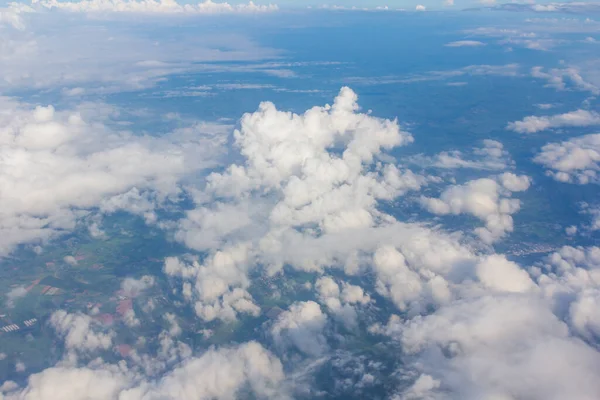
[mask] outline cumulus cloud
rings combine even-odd
[[[468,398],[509,398],[560,399],[565,397],[594,398],[600,393],[600,387],[590,377],[600,361],[600,355],[594,344],[600,333],[598,329],[597,297],[600,280],[600,251],[597,247],[577,248],[567,246],[550,255],[543,264],[527,272],[518,265],[499,255],[481,256],[468,273],[470,277],[456,285],[457,281],[449,282],[451,294],[446,301],[437,303],[434,311],[422,314],[403,313],[402,317],[393,315],[385,326],[372,326],[371,333],[387,335],[402,345],[403,352],[409,355],[410,365],[400,369],[395,373],[413,384],[399,391],[398,398],[411,399],[453,397]],[[377,255],[376,264],[392,266],[403,265],[414,274],[410,279],[403,278],[404,288],[398,290],[399,295],[418,289],[427,281],[421,270],[411,267],[397,250],[387,248]],[[562,359],[562,363],[552,363],[553,359]],[[472,278],[479,282],[474,287]]]
[[[22,286],[19,286],[12,289],[6,293],[6,299],[7,297],[6,305],[10,308],[14,307],[14,302],[18,299],[23,297],[27,295],[28,292],[26,288]]]
[[[168,28],[174,22],[167,16],[185,14],[192,18],[200,13],[195,5],[180,5],[173,1],[91,1],[80,2],[55,2],[43,3],[54,8],[49,12],[34,13],[34,9],[14,4],[5,11],[1,11],[0,25],[11,16],[12,25],[5,28],[0,36],[0,70],[4,71],[0,79],[0,89],[11,90],[22,88],[50,89],[72,98],[101,94],[146,89],[170,75],[188,72],[226,71],[237,68],[231,65],[208,65],[207,62],[218,61],[226,62],[259,60],[277,55],[277,50],[261,48],[246,36],[232,32],[218,35],[208,32],[199,23],[197,32],[184,33]],[[95,19],[94,24],[65,12],[55,12],[54,7],[60,7],[88,12],[105,10],[100,18]],[[286,71],[276,65],[236,66],[248,72],[268,70],[274,73]],[[252,10],[251,6],[230,6],[235,13],[242,10]],[[135,18],[135,23],[120,25],[117,20]],[[155,31],[157,26],[165,27],[159,35],[146,34]],[[33,5],[37,11],[46,9],[38,3]],[[216,7],[227,3],[205,3]],[[146,6],[151,15],[142,12]],[[144,14],[133,14],[137,8]],[[115,30],[115,22],[120,28]],[[166,10],[168,15],[161,12]]]
[[[257,313],[247,292],[249,270],[263,264],[270,273],[278,272],[286,262],[296,268],[310,270],[321,269],[327,260],[315,253],[298,252],[302,242],[343,234],[360,235],[364,230],[377,226],[388,218],[375,208],[379,199],[392,199],[412,190],[418,190],[427,180],[408,170],[402,170],[392,164],[377,162],[375,156],[388,149],[411,142],[413,137],[400,130],[397,121],[385,120],[358,112],[357,95],[348,88],[343,88],[332,105],[313,108],[300,115],[277,110],[272,103],[262,103],[257,112],[243,115],[239,129],[234,135],[236,144],[247,161],[242,165],[231,165],[224,173],[214,173],[208,177],[207,191],[195,197],[196,206],[180,223],[176,238],[195,250],[209,251],[221,260],[223,255],[235,249],[243,249],[243,256],[229,267],[203,266],[199,263],[191,268],[180,268],[174,261],[164,269],[188,277],[196,289],[196,312],[210,318],[215,310],[214,306],[205,308],[219,299],[218,312],[230,309],[222,302],[227,292],[242,300],[250,313]]]
[[[136,211],[135,204],[115,200],[132,190],[155,193],[158,203],[169,198],[175,199],[181,191],[180,182],[186,175],[216,165],[216,159],[226,138],[220,125],[203,125],[188,131],[176,131],[162,137],[136,136],[129,132],[109,129],[104,123],[110,120],[110,115],[94,115],[85,110],[58,111],[52,106],[29,106],[1,97],[4,112],[0,114],[0,180],[4,194],[0,199],[0,254],[7,254],[17,244],[43,240],[73,229],[78,220],[99,207],[111,205],[110,210],[122,209]]]
[[[379,294],[390,299],[395,304],[397,308],[403,311],[410,307],[419,311],[422,305],[429,303],[446,302],[452,297],[446,281],[442,276],[430,272],[428,279],[420,275],[418,265],[410,267],[404,254],[394,247],[390,246],[382,246],[373,255],[373,267],[377,277],[376,289]]]
[[[399,341],[405,351],[418,356],[417,371],[422,374],[409,391],[416,392],[423,398],[438,398],[449,392],[458,397],[467,399],[484,398],[507,398],[558,399],[567,397],[584,398],[594,398],[600,391],[600,387],[592,377],[593,372],[600,363],[600,353],[576,338],[570,337],[568,328],[545,305],[543,301],[532,298],[523,299],[520,294],[497,297],[485,297],[475,300],[459,302],[429,315],[404,322],[399,317],[392,317],[384,331]],[[562,363],[554,363],[557,358]]]
[[[190,264],[173,257],[165,259],[164,271],[168,275],[182,278],[184,282],[182,288],[183,295],[194,307],[196,314],[207,322],[217,319],[228,321],[236,320],[238,313],[244,313],[256,316],[260,313],[260,308],[255,304],[253,299],[247,290],[250,284],[250,280],[248,276],[248,250],[246,246],[242,245],[236,247],[217,251],[206,259],[202,265],[197,260]]]
[[[90,352],[98,350],[108,350],[112,345],[115,333],[111,331],[105,332],[99,332],[100,328],[96,322],[90,317],[84,314],[75,314],[69,313],[63,310],[58,310],[53,313],[50,318],[50,324],[60,336],[64,338],[65,342],[65,346],[68,350],[72,350],[84,352]],[[94,326],[98,327],[98,331],[94,330]]]
[[[594,246],[590,247],[577,247],[565,246],[549,255],[541,266],[537,280],[545,296],[551,300],[554,312],[565,320],[575,332],[585,339],[592,340],[597,340],[600,334],[598,327],[598,314],[592,304],[597,304],[598,291],[600,287],[600,248]]]
[[[284,378],[284,372],[280,361],[266,349],[256,342],[249,342],[236,347],[215,349],[209,349],[198,357],[190,358],[156,381],[139,374],[122,364],[116,365],[104,364],[79,367],[67,366],[57,366],[30,376],[26,387],[6,393],[4,398],[12,400],[25,398],[33,400],[49,400],[57,397],[74,400],[92,399],[97,400],[120,398],[138,400],[155,398],[168,399],[233,399],[242,391],[247,391],[257,398],[287,398],[281,384]]]
[[[520,121],[511,122],[507,125],[507,129],[520,133],[534,133],[549,129],[565,127],[583,127],[596,125],[600,125],[600,114],[596,113],[596,112],[580,109],[572,112],[550,116],[528,116]]]
[[[454,41],[446,44],[445,46],[448,47],[476,47],[485,46],[486,44],[480,41],[468,40],[463,40],[459,41]]]
[[[600,134],[592,134],[571,139],[563,142],[555,143],[550,143],[542,147],[540,153],[534,157],[534,162],[542,165],[548,169],[547,174],[551,176],[556,180],[561,182],[585,184],[597,181],[597,173],[599,168],[600,156]]]
[[[535,285],[525,270],[515,263],[508,260],[503,256],[497,255],[492,255],[482,259],[476,266],[476,274],[483,285],[493,290],[498,290],[502,292],[526,292],[532,289]]]
[[[485,222],[485,228],[478,228],[474,231],[486,242],[490,243],[502,237],[505,233],[513,231],[513,221],[511,215],[518,211],[520,207],[520,201],[516,199],[510,199],[511,192],[527,190],[530,184],[529,178],[525,176],[518,176],[511,173],[503,173],[497,180],[486,178],[470,181],[462,185],[453,185],[442,192],[439,198],[429,198],[424,196],[420,199],[423,207],[435,214],[442,215],[455,214],[470,214]]]
[[[324,304],[333,314],[338,319],[342,321],[348,328],[356,328],[358,323],[358,318],[357,311],[354,305],[363,305],[370,302],[370,296],[364,292],[362,287],[342,282],[342,290],[333,278],[326,276],[318,279],[315,285],[319,298],[320,302]]]
[[[57,9],[72,12],[84,12],[88,13],[107,12],[132,13],[166,13],[170,14],[175,13],[211,14],[218,13],[231,13],[235,12],[244,13],[249,13],[275,11],[278,9],[277,5],[257,5],[251,1],[246,4],[237,4],[233,5],[226,2],[215,2],[208,0],[194,4],[180,4],[173,0],[145,0],[141,1],[131,0],[82,0],[73,2],[53,0],[33,0],[33,6],[38,8],[53,9]]]
[[[298,302],[291,305],[288,310],[280,314],[271,328],[271,334],[275,342],[280,348],[285,349],[291,345],[304,354],[312,356],[322,356],[327,349],[327,343],[323,332],[327,323],[327,317],[322,311],[319,305],[311,300],[304,302]]]

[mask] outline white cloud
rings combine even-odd
[[[323,332],[327,323],[327,317],[321,310],[320,306],[316,303],[312,301],[298,302],[291,305],[288,310],[280,314],[271,328],[271,334],[275,342],[280,348],[284,349],[291,345],[303,353],[310,356],[322,356],[327,349],[327,343]]]
[[[170,336],[179,336],[182,332],[182,330],[177,321],[177,318],[175,314],[171,313],[166,313],[164,316],[170,326],[168,332]]]
[[[253,299],[247,290],[250,284],[248,273],[249,263],[247,246],[241,244],[236,247],[219,250],[205,259],[203,265],[196,261],[189,264],[183,262],[176,258],[172,257],[165,260],[164,272],[168,275],[183,278],[184,282],[182,289],[185,298],[193,304],[197,316],[206,321],[217,319],[228,321],[236,320],[238,313],[244,313],[256,316],[260,313],[260,308],[255,304]]]
[[[78,262],[74,256],[68,255],[70,256],[65,256],[63,259],[66,263],[72,266],[76,266]]]
[[[318,279],[315,285],[319,297],[319,301],[326,306],[329,311],[338,319],[344,323],[347,327],[352,329],[357,327],[358,319],[357,311],[354,305],[365,304],[369,303],[370,299],[369,295],[365,294],[363,290],[360,286],[353,285],[343,282],[341,291],[337,282],[330,277],[326,276]]]
[[[0,184],[4,193],[0,198],[0,254],[7,254],[17,244],[42,240],[72,229],[77,221],[95,208],[102,206],[110,212],[119,208],[136,212],[136,204],[117,200],[133,189],[155,193],[157,203],[178,196],[181,190],[179,181],[187,175],[214,165],[226,139],[223,127],[216,125],[201,125],[187,131],[176,131],[161,137],[135,136],[129,132],[111,130],[104,124],[111,119],[101,111],[98,116],[86,109],[58,111],[51,106],[35,108],[0,97],[4,111],[0,116]]]
[[[484,46],[487,44],[480,41],[468,40],[463,40],[459,41],[454,41],[446,44],[445,46],[448,47],[477,47]]]
[[[493,290],[497,290],[507,292],[526,292],[532,289],[535,285],[527,273],[515,263],[508,260],[503,256],[497,255],[492,255],[482,259],[476,266],[476,273],[480,281],[487,287]]]
[[[478,299],[458,302],[450,306],[442,308],[428,316],[415,318],[404,322],[398,317],[392,318],[384,331],[401,342],[404,351],[419,357],[413,365],[417,372],[431,377],[425,383],[422,379],[415,381],[421,390],[411,389],[420,393],[422,398],[441,398],[450,393],[454,396],[465,399],[486,398],[530,398],[534,399],[595,398],[600,392],[600,384],[593,378],[594,370],[600,366],[600,353],[576,338],[569,336],[569,329],[546,306],[542,300],[520,295],[486,296]]]
[[[375,156],[388,149],[411,142],[413,137],[400,130],[397,121],[385,120],[358,112],[357,95],[348,88],[343,88],[332,106],[315,107],[300,115],[278,111],[272,103],[262,103],[257,112],[244,115],[235,136],[236,144],[246,161],[244,165],[232,165],[223,173],[213,174],[208,177],[208,191],[196,197],[196,208],[187,214],[187,218],[181,221],[177,238],[194,249],[203,250],[218,248],[226,243],[244,243],[254,264],[256,258],[273,270],[279,270],[287,257],[289,241],[345,232],[357,232],[378,224],[383,215],[374,207],[379,199],[390,200],[412,190],[417,190],[427,182],[423,177],[390,164],[377,162]],[[296,267],[309,268],[310,263],[299,262]]]
[[[124,313],[123,317],[123,321],[127,327],[131,328],[139,326],[140,326],[141,322],[136,316],[135,312],[133,309],[129,309]]]
[[[6,293],[7,301],[6,305],[10,308],[14,307],[14,302],[18,299],[23,297],[27,295],[28,292],[25,287],[21,286],[19,286],[12,289]]]
[[[317,7],[317,8],[322,10],[345,11],[403,11],[403,9],[398,9],[392,8],[386,5],[382,6],[362,7],[352,6],[334,5],[324,4]],[[312,8],[310,5],[308,8]]]
[[[98,332],[93,329],[94,325],[101,329],[93,319],[86,315],[69,313],[63,310],[58,310],[53,313],[50,318],[50,324],[60,336],[64,338],[67,350],[74,350],[84,352],[90,352],[98,350],[108,350],[112,345],[115,333],[111,331],[105,332]]]
[[[519,133],[534,133],[548,129],[566,127],[583,127],[596,125],[600,125],[600,114],[596,113],[596,112],[581,109],[571,112],[549,116],[528,116],[520,121],[511,122],[507,125],[507,129],[515,131]]]
[[[519,192],[524,191],[528,189],[531,183],[531,179],[527,176],[523,175],[519,176],[512,173],[504,173],[499,176],[500,182],[505,188],[512,192]]]
[[[284,372],[280,361],[257,342],[249,342],[236,347],[215,349],[211,348],[198,357],[190,358],[157,380],[139,374],[127,368],[126,364],[113,365],[105,364],[78,367],[70,366],[59,366],[50,368],[30,376],[27,386],[22,389],[5,394],[4,398],[8,400],[24,399],[37,400],[49,400],[59,398],[74,400],[102,400],[119,398],[130,400],[155,399],[197,399],[201,400],[218,399],[233,399],[242,389],[259,398],[287,398],[281,384],[284,378]]]
[[[154,285],[155,281],[154,277],[148,275],[144,275],[140,279],[130,278],[125,278],[121,283],[121,289],[124,295],[130,297],[136,297],[144,291],[150,288]]]
[[[600,338],[600,310],[598,306],[600,303],[600,289],[596,288],[585,290],[579,293],[576,300],[569,305],[569,316],[571,320],[571,324],[581,336],[593,340]]]
[[[259,60],[276,55],[278,51],[260,47],[244,35],[231,32],[217,35],[205,32],[200,24],[199,31],[192,33],[183,33],[170,28],[174,22],[168,15],[163,18],[145,14],[140,15],[105,13],[91,24],[87,18],[82,19],[54,10],[50,12],[34,13],[20,12],[16,14],[21,22],[18,29],[7,27],[0,36],[0,70],[4,71],[0,79],[0,87],[3,91],[24,88],[42,88],[60,92],[65,96],[75,97],[145,89],[151,87],[169,75],[189,72],[226,71],[236,67],[225,65],[206,64],[213,61],[225,62]],[[161,8],[161,3],[169,10],[172,6],[185,8],[193,5],[178,5],[174,2],[155,2],[150,0],[137,2],[98,1],[108,8],[135,5]],[[54,3],[67,7],[87,7],[93,10],[94,1],[81,3],[69,2]],[[251,72],[266,69],[278,71],[279,67],[237,66]],[[136,23],[118,24],[119,20],[134,18]],[[157,26],[164,27],[159,35],[146,34],[154,31]]]
[[[426,11],[426,7],[422,5],[417,5],[415,8],[416,11]]]
[[[484,242],[490,243],[502,237],[507,232],[513,232],[513,221],[511,215],[518,211],[520,207],[519,200],[510,198],[511,192],[526,190],[529,186],[529,178],[524,176],[517,176],[511,173],[505,173],[499,177],[500,183],[493,179],[485,178],[470,181],[462,185],[451,186],[442,192],[439,198],[421,197],[421,205],[433,214],[444,215],[452,214],[457,215],[465,213],[470,214],[485,222],[485,228],[477,228],[475,231]]]
[[[267,12],[279,10],[277,5],[257,5],[251,1],[246,4],[230,4],[226,2],[219,3],[208,0],[197,3],[180,4],[173,0],[83,0],[71,2],[69,1],[45,0],[33,0],[33,8],[57,9],[72,12],[82,12],[89,13],[106,12],[133,13],[163,13],[170,14],[174,13],[179,14],[183,13],[200,14],[229,13],[246,13]]]
[[[590,134],[558,143],[551,143],[543,146],[540,153],[534,157],[534,162],[540,164],[549,169],[547,173],[559,182],[575,182],[581,184],[585,184],[597,181],[597,171],[599,170],[600,154],[600,134]]]

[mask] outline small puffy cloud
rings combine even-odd
[[[121,289],[124,295],[131,297],[136,297],[144,291],[150,288],[154,285],[155,281],[154,277],[148,275],[144,275],[140,279],[130,278],[125,278],[121,283]]]
[[[50,318],[50,324],[60,336],[64,338],[65,342],[65,347],[69,350],[74,350],[84,352],[90,352],[98,350],[107,350],[112,346],[112,342],[115,335],[114,332],[99,332],[92,329],[96,324],[92,318],[83,314],[75,314],[69,313],[63,310],[58,310],[53,313]]]
[[[284,377],[283,368],[280,361],[272,354],[256,342],[248,342],[235,348],[211,349],[198,358],[188,360],[161,379],[160,384],[155,388],[150,388],[145,395],[139,398],[156,398],[179,399],[191,398],[204,399],[228,399],[235,398],[237,393],[245,387],[255,396],[259,398],[274,398],[281,394],[281,387]]]
[[[65,256],[63,259],[66,263],[72,266],[76,266],[78,262],[76,258],[74,256],[68,255],[70,256]]]
[[[566,127],[583,127],[587,126],[600,125],[600,114],[596,113],[596,112],[580,109],[571,112],[549,116],[529,116],[520,121],[511,122],[507,125],[507,129],[520,133],[534,133],[548,129]]]
[[[462,40],[460,41],[454,41],[446,44],[445,46],[448,47],[479,47],[484,46],[487,44],[485,43],[480,41],[468,40]]]
[[[551,143],[543,146],[539,154],[535,156],[534,162],[542,165],[548,169],[547,173],[556,180],[562,182],[585,184],[592,182],[597,182],[597,174],[599,169],[600,155],[600,134],[592,134],[571,139],[563,142],[555,143]]]
[[[320,302],[326,306],[335,317],[343,322],[348,328],[357,328],[358,319],[357,311],[354,305],[365,304],[370,303],[370,298],[361,287],[343,282],[341,291],[337,282],[331,277],[326,276],[318,279],[315,285]]]
[[[467,169],[490,170],[502,170],[507,168],[513,164],[510,155],[504,148],[503,144],[494,140],[486,139],[482,141],[482,146],[473,148],[470,155],[465,151],[458,150],[441,152],[432,157],[428,157],[420,154],[406,157],[405,161],[424,167],[431,167],[443,169],[457,169],[462,168]]]
[[[327,317],[321,310],[320,305],[312,301],[298,302],[291,305],[288,310],[280,314],[271,328],[271,334],[275,342],[280,348],[284,349],[290,346],[294,347],[304,354],[311,356],[318,356],[323,355],[327,348],[327,343],[324,334],[324,330],[327,323]],[[324,291],[330,292],[332,288],[328,288]]]
[[[423,5],[417,5],[415,8],[416,11],[426,11],[426,7]]]
[[[501,175],[500,174],[499,178],[502,185],[508,190],[512,192],[519,192],[524,191],[528,189],[531,183],[531,179],[527,176],[523,175],[519,176],[512,173],[505,173]]]

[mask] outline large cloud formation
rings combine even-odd
[[[300,115],[278,111],[272,103],[262,103],[257,112],[242,116],[239,130],[234,133],[236,143],[246,160],[245,165],[232,165],[223,173],[214,173],[208,177],[207,191],[195,195],[196,208],[188,212],[186,218],[180,221],[176,237],[188,246],[198,250],[217,250],[209,264],[175,269],[176,261],[169,261],[165,268],[173,273],[195,277],[194,298],[203,301],[196,304],[197,314],[206,317],[206,301],[212,304],[210,310],[215,310],[214,298],[206,295],[221,297],[218,309],[229,310],[230,301],[224,302],[228,293],[237,293],[249,302],[249,296],[243,292],[249,284],[248,269],[260,261],[272,273],[278,272],[286,262],[305,270],[320,270],[325,260],[307,260],[308,253],[293,253],[293,248],[305,241],[322,240],[351,232],[360,233],[379,224],[387,217],[376,209],[378,199],[392,199],[407,191],[419,189],[425,182],[424,178],[391,165],[375,164],[374,156],[384,149],[412,142],[410,134],[401,131],[396,121],[380,119],[358,112],[357,96],[350,88],[343,88],[331,106],[315,107]],[[215,262],[231,258],[232,272]]]

